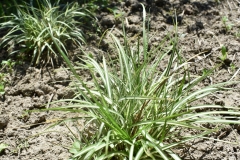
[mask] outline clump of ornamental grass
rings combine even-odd
[[[61,56],[56,50],[53,43],[53,39],[59,43],[60,47],[66,54],[67,52],[64,46],[70,43],[73,43],[77,45],[80,45],[85,42],[84,37],[82,31],[79,27],[81,27],[86,19],[90,14],[76,3],[68,3],[61,6],[58,0],[52,5],[49,0],[37,0],[35,5],[26,3],[23,5],[19,5],[15,2],[17,13],[9,15],[4,17],[9,20],[0,24],[0,29],[5,31],[7,30],[6,36],[2,37],[1,43],[1,47],[7,47],[10,53],[10,55],[15,54],[19,57],[23,57],[23,59],[31,58],[31,64],[34,65],[44,64],[48,62],[53,60],[57,60]],[[51,37],[50,32],[52,35]]]
[[[148,44],[149,38],[145,27],[146,17],[146,13],[143,6],[143,28],[142,39],[137,40],[135,45],[130,44],[126,34],[122,34],[124,40],[123,44],[113,34],[109,33],[114,43],[117,58],[113,60],[107,60],[104,56],[101,63],[89,56],[82,59],[84,63],[79,64],[80,68],[89,71],[92,77],[92,81],[84,82],[79,76],[69,60],[65,57],[67,63],[75,76],[77,91],[76,98],[62,101],[68,101],[69,105],[56,108],[50,108],[47,110],[55,110],[75,112],[80,112],[85,114],[86,126],[92,125],[92,134],[87,129],[79,132],[79,136],[73,136],[74,141],[70,151],[73,154],[71,159],[94,159],[98,160],[107,159],[132,160],[149,159],[180,159],[178,155],[174,153],[174,149],[188,141],[198,137],[202,137],[218,129],[219,128],[210,129],[204,128],[200,123],[212,123],[216,124],[233,123],[240,123],[237,121],[224,119],[221,115],[225,114],[234,116],[240,114],[239,109],[232,107],[225,107],[217,105],[203,105],[193,106],[191,103],[217,91],[228,89],[223,86],[236,82],[226,82],[213,85],[200,89],[195,87],[213,71],[205,71],[200,77],[192,76],[188,70],[189,64],[182,57],[178,48],[178,37],[177,32],[163,41],[158,48],[149,51]],[[180,128],[185,129],[196,130],[199,134],[182,137],[179,133]],[[171,41],[168,47],[163,47],[165,43],[171,36]],[[164,59],[168,59],[168,64],[162,64]],[[160,69],[161,64],[165,66],[163,70]],[[201,111],[195,111],[200,109],[201,107]]]

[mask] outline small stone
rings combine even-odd
[[[0,116],[0,129],[4,129],[7,125],[9,121],[9,117],[1,115]]]

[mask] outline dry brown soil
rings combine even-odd
[[[221,46],[224,45],[228,47],[228,59],[225,64],[218,69],[201,84],[205,86],[219,82],[224,82],[230,80],[239,80],[240,56],[240,2],[236,0],[222,0],[219,4],[214,0],[127,0],[120,3],[113,3],[113,6],[117,7],[119,11],[123,12],[123,17],[127,19],[128,23],[126,27],[129,36],[134,38],[136,34],[141,34],[142,11],[141,2],[145,5],[150,19],[150,47],[156,46],[173,27],[171,14],[176,10],[177,15],[181,14],[184,10],[184,16],[178,16],[178,25],[179,45],[184,56],[188,59],[192,57],[191,72],[197,75],[202,74],[203,68],[211,68],[220,62],[219,56],[221,55]],[[72,142],[71,137],[66,125],[73,128],[73,124],[69,122],[64,125],[58,125],[48,130],[44,130],[50,125],[58,120],[77,116],[73,114],[57,112],[35,112],[27,114],[23,111],[38,109],[46,107],[54,107],[54,105],[44,105],[50,102],[64,98],[72,98],[74,93],[68,86],[71,74],[63,67],[55,68],[49,67],[42,69],[31,67],[27,64],[16,65],[13,70],[7,77],[8,83],[5,89],[5,94],[0,96],[0,143],[8,144],[8,148],[1,152],[0,159],[5,160],[64,160],[70,157],[68,150]],[[229,143],[208,139],[197,139],[188,143],[183,147],[176,151],[184,159],[191,159],[236,160],[240,159],[240,126],[236,125],[228,125],[220,131],[209,136],[209,138],[216,138]],[[240,85],[238,84],[233,86],[233,90],[225,92],[219,92],[209,98],[205,98],[197,103],[213,103],[223,105],[240,107]],[[98,13],[99,24],[102,30],[113,27],[121,30],[121,22],[110,12],[105,9]],[[108,48],[107,41],[103,41],[101,47],[97,49],[97,44],[101,37],[93,33],[92,35],[88,37],[89,45],[85,46],[83,50],[92,51],[96,56],[100,53],[112,54],[107,52]],[[225,16],[229,17],[227,24],[232,24],[232,28],[228,31],[221,20]],[[5,60],[8,58],[3,49],[0,55],[0,61]],[[72,50],[75,54],[82,54],[77,50]],[[231,68],[230,63],[234,64],[235,68]]]

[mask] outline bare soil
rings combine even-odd
[[[150,47],[157,46],[162,39],[166,36],[168,32],[174,28],[173,22],[174,8],[178,17],[178,25],[179,45],[183,54],[186,59],[191,59],[191,70],[192,74],[201,75],[204,68],[209,69],[220,63],[221,50],[221,46],[224,45],[228,48],[228,60],[210,76],[199,87],[230,80],[240,80],[239,70],[240,64],[240,2],[236,0],[222,0],[219,4],[214,0],[127,0],[120,3],[114,3],[109,7],[114,6],[123,13],[122,15],[128,23],[126,26],[127,32],[130,37],[134,38],[141,33],[142,21],[142,7],[139,2],[145,4],[150,20]],[[1,152],[0,159],[5,160],[64,160],[70,157],[68,150],[72,142],[70,133],[66,125],[70,128],[74,130],[74,124],[70,122],[63,124],[57,125],[47,130],[45,129],[54,123],[65,118],[70,118],[78,115],[71,113],[54,112],[50,111],[46,112],[35,112],[27,113],[28,110],[34,110],[57,106],[49,104],[50,102],[66,98],[72,98],[74,93],[69,86],[71,73],[62,67],[55,68],[49,67],[42,69],[31,67],[27,64],[23,64],[14,66],[14,70],[7,75],[8,83],[5,89],[5,94],[0,96],[0,143],[8,144],[8,148]],[[226,127],[204,139],[197,139],[188,143],[177,151],[182,159],[236,160],[240,159],[240,125],[227,125]],[[234,89],[226,92],[218,92],[213,96],[206,98],[196,103],[211,103],[230,106],[236,106],[240,107],[240,84],[232,86]],[[98,15],[99,23],[101,29],[117,28],[121,30],[121,21],[108,10],[101,10]],[[84,46],[84,50],[95,53],[96,57],[106,54],[110,54],[108,50],[107,40],[103,40],[100,48],[96,48],[101,36],[96,34],[88,36],[89,44]],[[224,16],[228,17],[227,25],[232,24],[232,28],[228,30],[221,20]],[[8,59],[3,49],[0,54],[0,61]],[[75,49],[70,51],[76,55],[81,53]],[[184,16],[180,15],[184,10]],[[211,139],[212,138],[218,139],[218,141]],[[235,64],[231,68],[231,64]],[[87,80],[87,76],[83,77]]]

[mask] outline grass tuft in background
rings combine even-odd
[[[89,13],[78,5],[78,3],[68,3],[64,5],[60,5],[59,0],[53,4],[48,0],[37,0],[35,5],[28,3],[24,3],[24,5],[18,5],[16,0],[14,4],[18,12],[9,16],[3,16],[8,21],[0,23],[0,29],[7,32],[5,36],[1,39],[1,47],[7,47],[10,55],[14,54],[18,57],[23,57],[23,59],[31,59],[31,64],[34,65],[44,64],[51,61],[52,62],[57,61],[61,57],[54,46],[53,42],[53,38],[57,41],[61,48],[67,53],[65,46],[70,42],[79,45],[85,43],[84,36],[80,27],[84,24],[82,20],[87,17],[91,17]],[[51,33],[53,37],[49,34]]]

